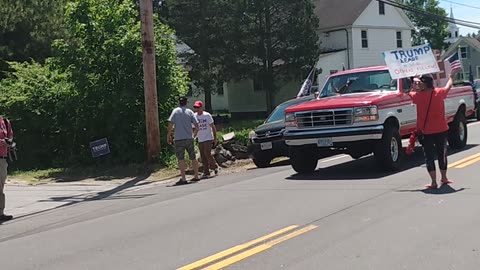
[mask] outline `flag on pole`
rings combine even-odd
[[[315,66],[311,71],[306,79],[302,85],[302,86],[297,95],[297,98],[299,98],[307,95],[310,94],[310,91],[312,87],[314,79],[314,76]]]
[[[457,51],[456,53],[447,58],[444,62],[445,66],[446,75],[462,70],[462,64],[459,57],[459,53]]]

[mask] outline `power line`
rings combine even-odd
[[[459,24],[461,25],[470,27],[475,28],[480,26],[480,23],[458,19],[452,19],[449,17],[443,16],[416,8],[395,2],[391,0],[378,0],[376,1],[381,1],[401,9],[416,13],[419,13],[425,16],[435,17],[435,18],[449,22]],[[474,26],[471,25],[476,25]]]
[[[480,7],[474,6],[469,5],[456,2],[447,0],[441,0],[439,1],[445,2],[452,3],[450,4],[455,4],[461,6],[467,7],[475,9],[479,9],[480,11]]]
[[[430,17],[431,18],[445,21],[464,26],[471,28],[478,29],[480,30],[480,23],[469,21],[457,19],[451,19],[451,18],[432,13],[425,11],[412,7],[402,4],[388,0],[377,0],[375,1],[383,2],[386,4],[405,10],[415,13]]]

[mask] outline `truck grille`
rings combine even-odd
[[[338,109],[334,110],[326,110],[305,112],[297,113],[296,116],[297,123],[299,128],[327,127],[341,126],[350,125],[353,123],[353,109]]]
[[[276,137],[281,136],[284,130],[282,129],[283,130],[273,131],[269,131],[261,133],[257,133],[257,138],[259,139],[263,139],[272,137]]]

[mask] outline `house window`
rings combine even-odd
[[[452,33],[450,31],[449,36],[449,38],[452,38]]]
[[[461,58],[464,59],[468,58],[467,49],[467,47],[460,47],[460,50]]]
[[[402,37],[402,33],[401,31],[397,31],[396,34],[397,44],[397,48],[402,48],[403,46]]]
[[[217,81],[216,92],[219,95],[224,95],[223,81]]]
[[[262,78],[260,74],[261,73],[255,73],[254,76],[253,81],[253,85],[254,91],[262,91],[264,90]]]
[[[381,15],[385,15],[385,3],[383,1],[379,1],[379,14]]]
[[[455,32],[455,37],[458,37],[458,31]]]
[[[368,48],[368,43],[367,32],[366,30],[362,30],[361,33],[362,48]]]
[[[477,78],[480,78],[480,66],[477,66]]]

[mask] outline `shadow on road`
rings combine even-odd
[[[407,155],[400,169],[395,172],[386,172],[381,170],[378,166],[372,155],[358,160],[354,160],[339,164],[317,170],[311,175],[294,174],[286,178],[286,180],[364,180],[379,179],[420,166],[424,166],[424,160],[422,148],[417,148],[415,152],[410,156]],[[462,150],[450,150],[449,155],[455,154],[464,151],[474,148],[479,145],[468,145]]]
[[[41,213],[45,213],[51,211],[85,202],[93,201],[106,200],[129,199],[138,199],[148,197],[156,194],[149,194],[127,195],[115,195],[120,192],[129,188],[142,186],[148,184],[148,182],[140,183],[142,181],[148,178],[151,174],[144,174],[146,175],[139,176],[116,187],[110,190],[100,192],[91,195],[83,194],[72,196],[52,197],[46,200],[42,200],[38,202],[65,202],[65,204],[53,208],[16,217],[17,218],[21,218],[36,215]]]
[[[437,195],[442,195],[451,194],[459,192],[466,190],[466,188],[454,189],[452,186],[448,185],[442,185],[438,187],[440,188],[434,189],[427,189],[429,188],[410,190],[397,190],[397,192],[422,192],[426,194]]]

